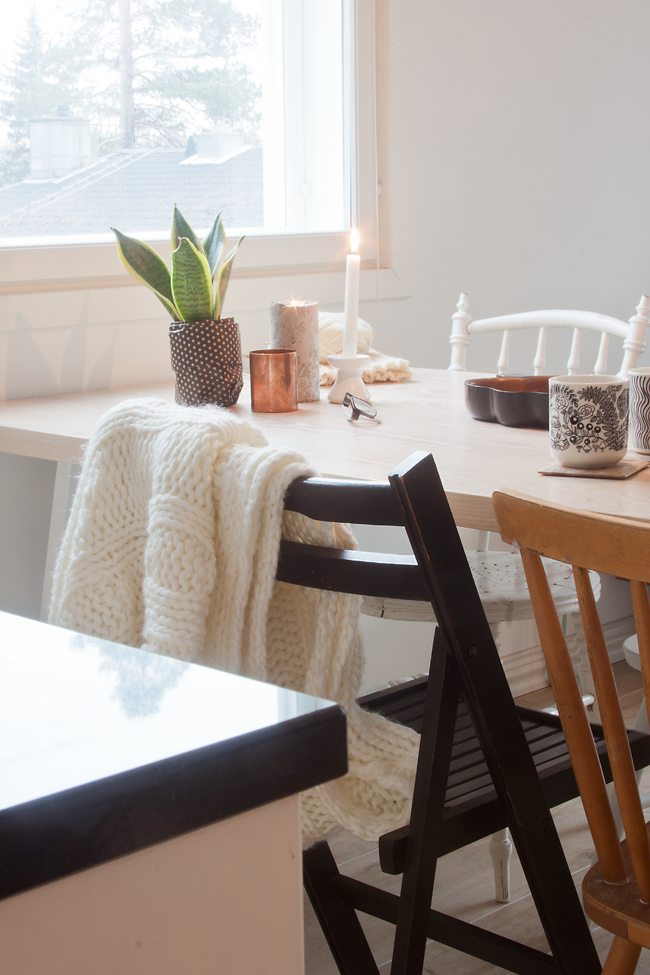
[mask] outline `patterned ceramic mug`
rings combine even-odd
[[[613,466],[621,460],[626,453],[628,412],[628,381],[613,376],[577,375],[552,377],[549,382],[549,423],[551,454],[562,466],[577,468],[600,468]]]
[[[630,399],[629,415],[630,448],[642,454],[650,454],[650,367],[639,367],[630,370],[628,374]]]

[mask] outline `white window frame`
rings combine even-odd
[[[344,0],[345,15],[350,19],[350,36],[355,49],[351,104],[349,162],[352,172],[351,222],[361,230],[362,298],[401,297],[407,293],[390,268],[379,268],[378,252],[374,53],[375,49],[375,0]],[[277,275],[292,277],[286,284],[296,295],[308,289],[309,296],[325,303],[342,302],[342,283],[349,240],[349,232],[273,234],[255,230],[247,232],[246,246],[241,248],[233,271],[230,307],[261,310],[277,297]],[[0,241],[0,296],[138,286],[119,263],[112,234],[98,238],[60,238]],[[169,241],[144,235],[168,259]],[[237,228],[229,228],[229,235],[236,240]]]

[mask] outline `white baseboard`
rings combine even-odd
[[[502,661],[508,682],[514,697],[518,697],[547,686],[549,684],[544,657],[540,645],[509,653]]]
[[[632,615],[603,624],[603,631],[605,636],[608,649],[609,658],[613,663],[624,659],[623,642],[630,636],[636,632],[634,617]]]
[[[510,650],[502,659],[505,672],[514,697],[520,696],[548,686],[549,682],[541,646],[537,645],[519,650]],[[624,659],[623,642],[635,632],[634,616],[629,616],[602,624],[610,659],[613,663]]]

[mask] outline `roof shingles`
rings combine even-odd
[[[177,204],[192,226],[209,227],[219,211],[228,227],[258,227],[263,225],[262,147],[252,147],[222,162],[205,162],[195,165],[181,165],[185,155],[185,150],[163,149],[124,151],[105,157],[92,166],[55,181],[32,182],[28,181],[0,188],[0,237],[16,237],[103,234],[115,225],[123,232],[133,234],[169,228],[173,206]]]

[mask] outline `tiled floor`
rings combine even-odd
[[[494,901],[494,886],[491,861],[488,850],[489,837],[439,860],[433,906],[438,909],[527,943],[542,950],[547,950],[547,945],[520,866],[514,853],[511,864],[511,902],[503,906]],[[375,847],[342,831],[333,838],[331,845],[337,861],[349,875],[398,893],[400,878],[381,874]],[[577,887],[590,863],[592,844],[580,802],[575,800],[553,811],[554,819]],[[424,975],[489,975],[503,970],[432,942],[427,949]],[[307,899],[305,907],[306,975],[338,975],[338,971]],[[375,919],[361,918],[381,973],[389,974],[393,926]],[[628,723],[632,724],[641,699],[640,676],[624,662],[615,665],[619,691]],[[550,691],[546,690],[521,698],[521,703],[542,708],[550,702]],[[604,960],[612,936],[596,927],[593,931],[595,944]],[[638,975],[650,975],[650,951],[644,951],[637,970]],[[650,791],[650,768],[641,786]]]

